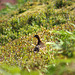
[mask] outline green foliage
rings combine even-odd
[[[0,75],[7,75],[5,74],[12,75],[39,75],[41,73],[38,71],[33,71],[29,72],[26,70],[21,70],[21,68],[17,66],[10,66],[6,64],[2,64],[1,66],[0,64]]]
[[[71,75],[75,74],[75,53],[75,27],[74,20],[75,22],[74,11],[75,5],[72,0],[72,6],[70,3],[70,7],[67,3],[71,2],[69,1],[68,1],[65,3],[64,0],[56,2],[55,4],[55,1],[42,0],[44,1],[39,0],[39,2],[27,2],[17,9],[18,10],[13,11],[13,10],[9,13],[5,15],[1,15],[0,22],[0,75],[38,75]],[[46,47],[46,49],[39,49],[41,50],[37,53],[34,53],[33,50],[37,41],[34,37],[35,34],[38,34],[43,42],[45,43]],[[14,9],[14,7],[12,5],[8,4],[7,5],[8,9]],[[64,10],[61,7],[65,4]],[[57,3],[58,5],[58,9],[54,9],[57,7],[56,4]],[[23,0],[19,0],[19,2],[21,1]]]
[[[56,0],[55,4],[56,8],[60,8],[67,5],[69,6],[73,4],[72,3],[71,1],[63,0]]]
[[[72,63],[74,65],[72,62],[69,67],[69,65],[67,65],[72,61],[74,60],[68,61],[64,60],[60,60],[60,63],[59,62],[59,60],[55,60],[58,61],[58,64],[56,65],[49,65],[48,67],[48,71],[47,69],[46,75],[65,75],[63,74],[70,75],[68,74],[74,75],[75,73],[73,69],[72,71]],[[68,64],[66,64],[67,62]],[[71,67],[70,68],[70,66],[71,66]],[[57,72],[58,71],[60,72]]]
[[[73,57],[73,53],[75,46],[74,48],[75,44],[74,42],[75,42],[74,36],[75,37],[74,31],[73,33],[66,30],[67,31],[62,30],[60,31],[52,31],[56,34],[56,38],[58,34],[59,37],[57,38],[61,40],[58,41],[62,40],[63,42],[64,43],[59,45],[60,47],[58,48],[62,47],[63,53],[62,54],[66,55],[68,57]]]
[[[15,66],[9,66],[10,65],[2,64],[2,65],[0,65],[0,71],[2,72],[3,75],[9,74],[8,75],[12,74],[15,75],[15,74],[19,74],[20,73],[20,68]],[[3,70],[5,69],[6,71]],[[2,70],[2,71],[1,70]]]

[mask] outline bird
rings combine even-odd
[[[41,41],[39,36],[37,35],[33,36],[36,38],[37,38],[38,41],[37,44],[34,49],[34,53],[37,52],[39,52],[39,50],[45,48],[46,47],[42,41]]]

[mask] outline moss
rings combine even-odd
[[[55,4],[56,8],[60,8],[65,6],[68,5],[68,6],[72,5],[72,2],[70,1],[60,0],[56,0]]]

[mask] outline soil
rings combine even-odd
[[[16,4],[17,2],[17,0],[0,0],[0,10],[3,8],[5,8],[5,3],[7,3],[7,2],[12,4]]]

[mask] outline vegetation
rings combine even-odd
[[[16,9],[16,4],[15,6],[10,5],[10,8],[7,7],[7,8],[0,11],[0,49],[0,75],[74,75],[75,73],[75,12],[74,14],[75,8],[75,4],[74,0],[42,0],[28,1],[24,0],[27,2],[24,3],[24,1],[22,2],[18,1],[20,2],[17,5],[18,9]],[[35,34],[38,34],[43,42],[45,43],[46,47],[46,49],[44,50],[40,50],[40,52],[36,53],[33,52],[33,50],[37,42],[37,41],[34,37]],[[14,7],[14,10],[13,8]],[[11,11],[8,11],[9,10]],[[4,13],[5,12],[7,13]]]

